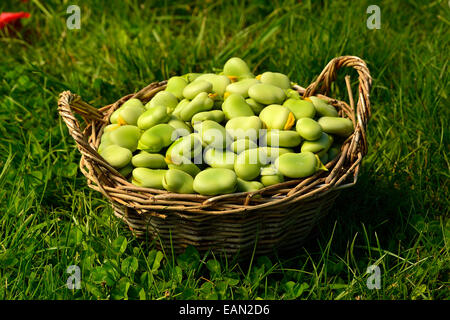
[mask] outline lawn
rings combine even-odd
[[[0,11],[29,11],[32,17],[23,20],[23,28],[16,32],[0,31],[0,299],[380,299],[449,299],[450,239],[449,204],[449,41],[450,9],[448,1],[219,1],[78,1],[81,12],[80,29],[69,29],[66,24],[68,6],[76,2],[31,0],[26,2],[8,0],[0,3]],[[249,262],[236,262],[211,253],[199,253],[193,246],[177,256],[157,250],[154,244],[140,241],[117,219],[103,196],[87,187],[85,178],[78,168],[80,154],[57,112],[57,98],[60,91],[71,90],[99,108],[154,81],[166,79],[173,75],[221,68],[226,60],[233,56],[244,58],[254,70],[281,71],[304,87],[311,83],[331,58],[343,55],[356,55],[367,61],[373,80],[371,95],[372,115],[368,129],[369,148],[357,185],[342,193],[329,214],[306,244],[290,255],[256,256]],[[69,290],[66,284],[70,265],[78,266],[81,273],[81,289]],[[381,29],[369,29],[367,7],[374,4],[380,6]],[[379,266],[381,278],[380,289],[369,288],[367,268],[372,265]],[[334,97],[347,99],[342,72],[332,93]],[[357,87],[357,73],[347,69],[353,86]]]

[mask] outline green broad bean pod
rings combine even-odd
[[[346,118],[334,117],[329,117],[326,116],[319,118],[318,122],[322,128],[324,132],[329,133],[327,134],[332,134],[343,137],[347,137],[353,133],[354,129],[352,121]]]
[[[157,93],[156,93],[154,97],[144,106],[148,110],[154,107],[159,106],[163,106],[167,108],[167,113],[172,113],[176,107],[178,103],[178,101],[177,97],[172,94],[171,92],[167,91],[161,91]]]
[[[255,84],[248,89],[248,93],[249,97],[253,99],[257,102],[267,105],[274,104],[280,104],[284,101],[286,97],[285,92],[281,88],[268,84],[263,83]]]
[[[144,132],[141,136],[138,143],[138,149],[146,151],[151,153],[155,153],[159,152],[164,148],[169,146],[173,141],[175,128],[170,125],[166,124],[157,124]]]
[[[255,116],[250,106],[246,103],[245,99],[241,95],[232,93],[225,99],[222,105],[222,109],[224,113],[227,120],[237,117],[246,116]]]
[[[167,168],[167,164],[166,164],[164,156],[158,153],[149,153],[145,151],[140,151],[139,153],[133,156],[131,162],[134,167],[143,167],[153,169],[163,169]]]
[[[312,119],[308,118],[302,118],[297,121],[296,128],[297,133],[304,139],[310,141],[314,141],[320,139],[321,136],[323,131],[321,125],[316,121]]]
[[[298,146],[302,140],[300,135],[295,131],[274,129],[267,131],[263,138],[263,142],[268,146],[275,147],[285,147],[290,148]]]
[[[137,126],[142,130],[146,130],[156,125],[161,123],[165,123],[169,120],[170,116],[167,112],[167,108],[166,107],[161,105],[158,105],[153,107],[148,109],[148,110],[141,114],[137,120]]]
[[[301,148],[301,152],[305,152],[307,151],[311,152],[316,153],[320,152],[324,150],[328,150],[332,144],[334,140],[334,138],[330,135],[329,135],[324,132],[323,131],[321,136],[318,140],[310,141],[304,141],[302,144]]]
[[[193,187],[196,192],[202,195],[214,196],[216,195],[232,193],[236,190],[237,181],[237,177],[234,171],[229,169],[221,168],[208,168],[198,173],[194,179]]]
[[[260,83],[269,84],[278,87],[284,90],[291,88],[291,82],[289,78],[289,77],[284,74],[276,72],[271,72],[267,71],[256,78],[262,82]]]
[[[253,78],[248,78],[250,79],[245,79],[235,82],[229,84],[226,88],[225,92],[229,94],[238,94],[245,98],[248,98],[248,91],[250,87],[258,83],[260,83],[260,81]]]
[[[290,98],[286,100],[283,104],[283,106],[289,109],[293,114],[296,120],[298,120],[302,118],[314,118],[316,111],[313,104],[309,101]]]
[[[114,130],[109,133],[108,137],[112,144],[113,144],[129,149],[132,153],[137,149],[139,138],[140,140],[141,132],[138,127],[131,125],[124,125]]]
[[[211,83],[207,81],[201,80],[195,80],[187,85],[183,90],[183,96],[187,99],[191,100],[193,99],[201,93],[205,93],[207,94],[211,92],[213,87]]]
[[[188,81],[182,77],[178,76],[173,76],[175,77],[172,77],[168,80],[167,85],[165,91],[169,92],[175,96],[176,98],[180,100],[184,98],[183,93],[184,88],[188,85]]]
[[[131,161],[132,157],[132,153],[129,149],[121,147],[117,145],[110,145],[106,147],[99,154],[113,167],[117,169],[123,168],[124,167],[128,165]]]
[[[232,77],[236,79],[247,78],[253,78],[254,76],[247,64],[247,63],[240,58],[236,57],[231,57],[225,64],[223,70],[223,74],[227,76]]]
[[[261,182],[257,181],[247,181],[242,179],[238,177],[237,180],[237,186],[236,191],[241,192],[251,192],[259,190],[263,188],[264,186]]]
[[[261,119],[257,116],[242,116],[240,117],[235,117],[231,119],[226,123],[225,128],[227,132],[234,140],[246,138],[256,142],[258,138],[263,125]]]
[[[254,179],[260,175],[261,167],[267,163],[267,155],[264,149],[258,148],[253,149],[249,149],[242,152],[238,155],[235,161],[234,168],[236,175],[240,178],[244,180],[250,181]]]
[[[224,168],[232,170],[234,169],[234,165],[236,158],[236,154],[230,151],[225,151],[213,148],[207,148],[204,152],[204,159],[206,163],[207,164],[211,167],[216,168]]]
[[[192,125],[193,125],[198,122],[202,122],[206,120],[211,120],[216,122],[219,123],[223,122],[225,119],[225,115],[223,111],[221,110],[213,110],[209,111],[206,111],[197,113],[192,117],[191,121]]]
[[[147,188],[164,189],[163,184],[163,179],[165,174],[168,170],[160,169],[136,168],[132,172],[132,183],[137,186]]]
[[[275,165],[280,173],[285,176],[291,178],[302,178],[310,176],[314,174],[317,170],[317,158],[315,154],[311,152],[302,152],[300,153],[287,153],[282,155],[275,161]]]
[[[117,111],[117,123],[121,125],[137,125],[137,120],[142,113],[146,110],[144,106],[140,100],[135,98],[133,98],[126,101]]]
[[[170,169],[165,172],[162,181],[162,186],[168,191],[184,194],[190,194],[194,193],[193,185],[194,179],[191,175],[181,170],[175,169]]]
[[[230,148],[234,153],[239,154],[244,151],[250,149],[254,149],[258,147],[258,145],[252,140],[246,138],[244,139],[239,139],[231,143]]]
[[[192,99],[189,103],[182,107],[179,113],[180,119],[187,122],[190,121],[195,114],[203,111],[207,111],[211,110],[215,102],[210,98],[206,92],[201,92]]]
[[[295,118],[292,112],[287,108],[281,105],[276,104],[272,104],[264,108],[259,115],[260,118],[266,128],[269,129],[288,130],[292,127],[295,122]]]
[[[338,113],[335,107],[329,104],[325,101],[317,97],[313,96],[307,98],[304,100],[310,100],[313,104],[316,110],[316,113],[320,115],[321,116],[338,117]]]
[[[212,92],[218,95],[219,96],[223,97],[227,87],[231,82],[229,78],[227,76],[223,75],[219,75],[211,73],[207,73],[209,74],[204,74],[198,77],[195,81],[203,80],[208,82],[212,84]]]

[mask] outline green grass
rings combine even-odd
[[[0,11],[30,11],[31,15],[18,35],[0,31],[0,299],[260,299],[449,299],[449,148],[449,85],[448,66],[450,9],[447,1],[270,1],[144,1],[81,1],[81,30],[66,29],[66,8],[72,1],[34,1],[24,4],[18,1],[2,1]],[[357,186],[342,193],[314,237],[290,256],[255,257],[250,263],[237,263],[209,253],[199,254],[193,247],[177,257],[156,250],[154,244],[137,241],[125,226],[115,218],[103,196],[87,187],[85,178],[77,168],[80,155],[56,109],[57,95],[64,90],[72,90],[97,107],[103,106],[154,81],[191,71],[215,70],[232,56],[241,56],[256,70],[282,71],[305,87],[315,78],[330,59],[341,55],[357,55],[367,62],[373,78],[371,100],[373,114],[368,128],[369,148]],[[79,265],[82,275],[82,289],[69,291],[66,286],[68,265]],[[368,30],[366,7],[377,3],[381,10],[381,30]],[[368,290],[366,268],[374,263],[381,270],[381,290]],[[332,95],[347,100],[342,72]],[[347,69],[355,89],[357,84],[356,72]]]

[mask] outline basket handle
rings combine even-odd
[[[104,115],[101,111],[85,102],[81,98],[81,97],[68,91],[64,91],[59,95],[58,104],[58,110],[59,114],[64,121],[69,130],[69,134],[73,137],[81,153],[87,152],[92,155],[97,155],[97,151],[93,149],[83,135],[82,130],[77,118],[75,117],[74,112],[78,113],[84,120],[87,125],[91,121],[98,121],[106,123]]]
[[[332,82],[336,81],[337,75],[337,71],[342,67],[351,67],[355,69],[359,76],[358,97],[358,101],[356,106],[356,110],[352,110],[356,113],[357,126],[354,131],[360,131],[363,143],[363,155],[367,154],[367,149],[366,130],[368,121],[371,115],[371,110],[369,97],[372,84],[372,79],[368,68],[365,62],[361,58],[354,56],[341,56],[333,59],[327,64],[316,80],[305,89],[303,96],[308,97],[313,95],[317,92],[325,92],[326,95],[330,90]],[[354,109],[351,93],[349,91],[351,106]]]

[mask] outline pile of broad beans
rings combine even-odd
[[[145,105],[139,100],[134,98],[128,100],[112,113],[109,124],[104,129],[98,151],[105,160],[136,186],[168,190],[177,193],[211,195],[253,191],[291,179],[305,178],[325,169],[324,164],[338,156],[341,142],[353,132],[353,123],[348,119],[339,117],[337,111],[333,106],[314,96],[303,99],[292,87],[292,83],[287,75],[275,72],[265,72],[255,77],[246,63],[242,59],[235,57],[228,60],[220,73],[191,73],[170,78],[165,89],[159,92]]]

